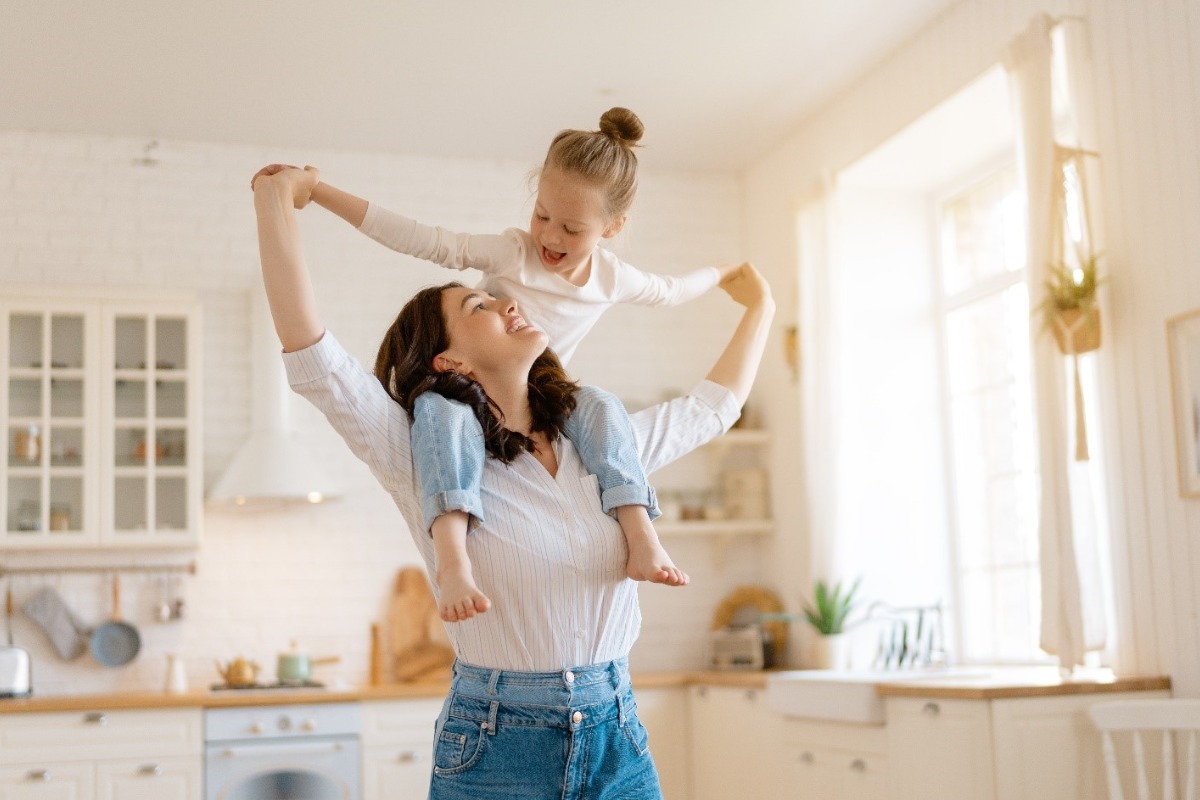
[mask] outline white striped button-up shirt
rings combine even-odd
[[[641,620],[636,583],[625,576],[627,549],[619,525],[601,510],[597,478],[587,472],[570,441],[562,436],[554,444],[559,466],[553,477],[532,454],[524,453],[508,465],[486,458],[481,490],[485,521],[468,534],[467,547],[477,585],[493,602],[490,610],[469,620],[446,626],[457,657],[470,664],[510,670],[550,671],[626,657],[638,635]],[[402,408],[387,395],[380,383],[327,332],[317,344],[283,356],[292,388],[314,403],[395,501],[423,558],[437,595],[435,551],[432,538],[423,527],[419,486],[410,445],[410,420]],[[739,405],[727,388],[705,380],[687,395],[631,415],[640,454],[648,474],[723,433],[739,415]]]

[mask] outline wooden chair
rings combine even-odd
[[[1151,773],[1147,769],[1146,746],[1143,741],[1142,732],[1161,732],[1161,750],[1163,799],[1173,800],[1177,797],[1176,736],[1185,741],[1184,786],[1183,800],[1197,800],[1197,735],[1200,730],[1200,700],[1176,699],[1149,699],[1137,701],[1118,701],[1098,703],[1088,708],[1092,721],[1101,733],[1110,800],[1124,800],[1113,732],[1132,733],[1132,745],[1138,800],[1150,800]]]

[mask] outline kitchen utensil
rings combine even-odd
[[[135,627],[121,619],[120,608],[120,589],[119,576],[113,575],[113,612],[111,618],[94,629],[91,634],[90,647],[93,656],[97,662],[104,666],[122,666],[132,661],[141,649],[141,637]]]
[[[238,657],[226,665],[216,662],[218,672],[227,685],[237,688],[255,685],[261,667],[257,662]]]
[[[7,646],[0,646],[0,697],[25,697],[31,695],[31,666],[28,652],[14,645],[12,633],[13,600],[11,587],[6,587],[5,609],[7,636]]]
[[[171,603],[169,599],[168,577],[164,576],[160,576],[160,584],[159,588],[160,592],[159,602],[155,605],[155,615],[158,621],[164,623],[170,621],[173,616]]]
[[[277,667],[277,680],[283,684],[305,684],[311,679],[312,671],[314,665],[340,663],[340,657],[334,656],[329,657],[313,658],[299,649],[297,644],[294,640],[291,644],[291,650],[278,654]]]
[[[80,656],[87,649],[89,632],[80,619],[71,611],[57,591],[49,587],[44,587],[33,594],[22,606],[22,612],[43,630],[60,657],[65,660],[72,660]]]

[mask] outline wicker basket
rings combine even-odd
[[[1052,328],[1055,339],[1061,352],[1066,355],[1087,353],[1099,349],[1101,340],[1101,325],[1100,310],[1093,307],[1086,317],[1081,309],[1062,309],[1055,316]]]

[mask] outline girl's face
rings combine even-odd
[[[515,300],[496,298],[486,292],[466,287],[450,287],[441,292],[441,308],[446,327],[449,347],[435,358],[434,367],[440,371],[450,369],[477,380],[484,375],[522,371],[526,373],[533,362],[547,347],[548,338],[545,332],[521,317]]]
[[[616,235],[624,225],[625,216],[612,221],[606,213],[604,195],[601,188],[556,169],[548,168],[542,171],[530,225],[530,231],[542,265],[548,270],[577,285],[585,283],[589,275],[590,257],[600,239]]]

